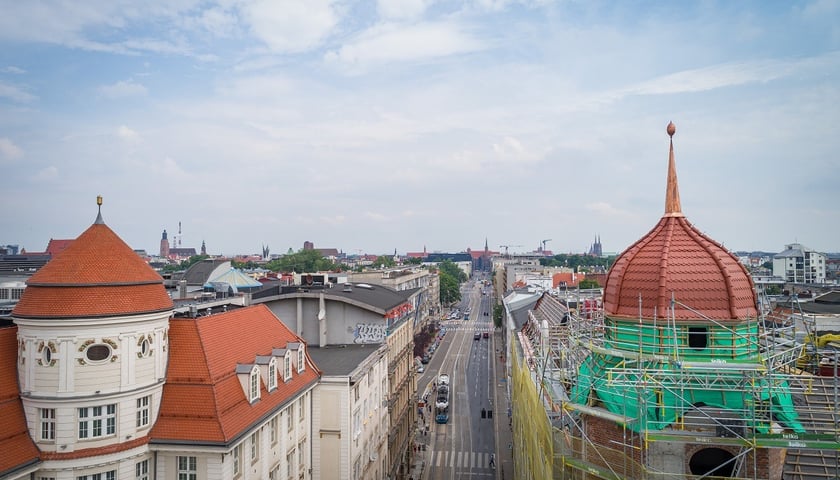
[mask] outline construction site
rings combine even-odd
[[[703,479],[800,480],[840,478],[840,420],[836,338],[814,330],[813,322],[800,311],[779,309],[757,294],[748,272],[730,252],[691,225],[681,212],[672,141],[669,159],[665,214],[652,230],[618,256],[602,290],[543,293],[521,321],[514,321],[515,308],[505,299],[507,315],[506,362],[510,380],[515,479]],[[675,130],[670,124],[667,132],[672,138]]]

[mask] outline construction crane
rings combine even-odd
[[[509,248],[514,247],[512,248],[518,247],[522,247],[522,245],[500,245],[500,248],[504,248],[505,250],[505,256],[509,257]]]
[[[550,241],[552,241],[552,239],[545,239],[541,241],[542,245],[542,251],[545,251],[546,249],[546,243]]]

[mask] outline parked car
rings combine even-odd
[[[429,362],[430,358],[431,357],[427,354],[424,354],[422,358],[421,357],[421,362],[422,364],[426,364]]]
[[[424,373],[425,369],[423,365],[418,365],[417,369],[417,373]]]

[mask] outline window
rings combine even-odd
[[[144,460],[135,464],[135,480],[149,480],[149,474],[148,470],[149,466],[149,460]]]
[[[291,356],[289,352],[287,352],[284,358],[284,381],[288,382],[291,378],[292,374],[291,361]]]
[[[95,363],[99,363],[103,362],[108,359],[111,355],[111,349],[108,345],[102,344],[96,344],[89,346],[86,350],[85,355],[88,361]]]
[[[260,398],[259,381],[259,369],[255,366],[252,370],[250,376],[250,401],[253,402]]]
[[[303,422],[305,418],[305,402],[303,398],[302,397],[300,401],[299,412],[299,422]]]
[[[141,339],[139,353],[141,357],[145,357],[149,356],[151,350],[150,341],[148,337],[144,337]]]
[[[689,347],[695,349],[706,349],[708,342],[708,327],[688,327],[688,339]]]
[[[279,420],[279,415],[276,415],[271,419],[269,423],[270,439],[271,444],[274,445],[277,443],[278,436]]]
[[[238,444],[240,445],[235,446],[233,450],[233,472],[234,476],[239,476],[241,473],[241,466],[242,448],[242,444]]]
[[[298,463],[299,469],[303,468],[305,464],[305,460],[304,456],[305,452],[304,447],[305,440],[302,440],[302,441],[298,443]]]
[[[293,424],[293,420],[295,409],[295,405],[291,403],[288,410],[287,427],[290,435],[292,431],[294,426]]]
[[[150,419],[150,402],[151,396],[146,396],[137,399],[136,426],[139,427],[144,427],[149,425]]]
[[[293,478],[293,472],[294,448],[292,451],[288,452],[286,456],[287,466],[287,476],[289,479]]]
[[[55,409],[40,409],[40,440],[55,441]]]
[[[193,456],[177,456],[177,480],[197,480],[197,459]]]
[[[79,416],[78,429],[78,435],[80,439],[96,438],[113,435],[115,434],[116,412],[116,404],[110,404],[110,405],[79,408],[78,411]]]
[[[268,390],[272,391],[276,388],[277,384],[277,377],[276,364],[277,366],[276,358],[272,358],[269,364],[268,369]]]
[[[250,458],[252,463],[256,462],[259,458],[260,442],[259,431],[257,431],[251,434],[250,441]]]
[[[108,471],[103,473],[99,473],[87,475],[77,476],[77,480],[116,480],[116,470],[111,470],[113,471]]]
[[[300,373],[304,371],[305,367],[305,362],[304,347],[301,343],[297,351],[297,369],[298,373]]]

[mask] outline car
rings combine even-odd
[[[427,364],[429,362],[430,358],[428,354],[425,354],[421,359],[421,363],[423,364]]]
[[[474,340],[479,340],[481,338],[481,334],[478,332],[477,331],[474,335]]]
[[[425,369],[423,365],[419,365],[417,368],[417,373],[424,373]]]
[[[489,338],[489,332],[483,332],[483,338]]]

